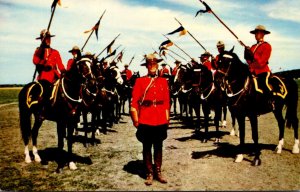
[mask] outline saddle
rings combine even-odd
[[[268,79],[267,85],[270,90],[274,96],[278,96],[282,98],[283,99],[285,98],[288,92],[286,87],[284,83],[279,77],[275,75],[271,75]],[[253,80],[256,92],[264,93],[263,89],[261,89],[256,77],[254,77]]]
[[[43,96],[45,96],[45,89],[43,85],[43,83],[36,81],[38,82],[35,82],[28,88],[27,95],[26,103],[28,107],[29,108],[33,107],[31,106],[37,104],[43,99]],[[48,99],[51,106],[52,106],[55,104],[57,96],[57,94],[60,82],[60,79],[59,79],[49,88],[52,89],[47,91],[52,94],[49,95],[51,96],[46,99]]]

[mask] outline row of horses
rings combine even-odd
[[[97,60],[88,56],[84,56],[79,60],[54,83],[54,85],[49,86],[47,82],[41,81],[32,82],[24,86],[19,93],[19,105],[20,125],[22,137],[25,147],[25,162],[30,163],[32,159],[29,152],[29,143],[32,139],[32,151],[34,160],[40,163],[41,159],[38,153],[37,144],[37,139],[39,130],[44,120],[45,119],[56,122],[57,126],[58,144],[59,151],[63,151],[65,137],[67,140],[67,156],[65,161],[72,170],[77,169],[74,159],[72,148],[74,141],[74,131],[77,130],[81,115],[83,119],[84,139],[83,143],[86,147],[90,142],[92,145],[96,142],[95,133],[99,127],[105,135],[108,126],[112,126],[120,120],[121,105],[126,100],[131,97],[131,89],[135,81],[139,76],[138,72],[133,75],[130,81],[125,81],[126,78],[121,74],[118,68],[114,66],[104,69],[102,64]],[[87,117],[90,112],[91,116],[91,121],[89,122]],[[87,137],[89,132],[93,133],[90,139]],[[59,165],[58,170],[62,169],[64,165]],[[40,118],[41,113],[43,113],[44,118]],[[32,121],[32,116],[35,119]]]
[[[68,143],[68,153],[66,161],[71,169],[77,168],[73,158],[72,147],[74,140],[74,134],[79,118],[82,113],[84,128],[90,127],[92,134],[91,143],[95,142],[95,132],[99,126],[105,135],[108,126],[118,122],[121,117],[121,108],[124,114],[124,105],[126,100],[130,102],[131,98],[131,90],[134,83],[139,74],[135,73],[129,82],[125,81],[117,67],[111,67],[103,70],[103,65],[98,61],[87,57],[83,57],[55,83],[51,92],[49,102],[43,102],[44,92],[43,82],[33,82],[28,84],[20,91],[19,96],[20,128],[25,146],[25,160],[28,164],[32,160],[29,151],[29,142],[31,137],[33,146],[32,150],[34,161],[41,161],[37,148],[37,136],[44,119],[38,118],[42,108],[45,113],[45,119],[57,122],[58,149],[63,150],[65,137]],[[186,65],[180,65],[176,75],[171,84],[171,96],[179,100],[181,113],[189,107],[190,115],[195,112],[197,119],[195,124],[196,130],[200,131],[200,103],[203,109],[205,134],[202,142],[207,142],[210,114],[211,109],[215,111],[214,123],[216,130],[216,142],[220,141],[221,136],[219,128],[222,112],[226,112],[228,107],[231,114],[238,121],[240,141],[236,162],[242,162],[245,145],[245,117],[249,118],[251,125],[255,154],[253,165],[261,164],[260,155],[260,146],[258,142],[258,130],[257,115],[273,112],[278,123],[279,131],[279,143],[276,151],[280,153],[283,145],[285,122],[294,128],[295,143],[292,152],[299,153],[297,106],[298,100],[298,87],[294,79],[273,77],[273,84],[274,92],[284,94],[275,96],[275,109],[271,109],[266,98],[255,89],[255,81],[251,75],[247,65],[243,63],[233,51],[226,51],[220,55],[218,62],[219,67],[213,75],[206,67],[200,65],[196,83],[190,79],[194,69]],[[287,106],[285,120],[282,113],[284,105]],[[92,115],[90,126],[88,126],[88,112]],[[85,144],[88,143],[87,130],[85,128]],[[34,123],[32,127],[31,123],[32,114],[34,118]],[[285,92],[281,93],[283,84]]]
[[[237,154],[235,162],[241,162],[243,159],[243,153],[245,153],[245,121],[247,116],[249,118],[252,132],[252,137],[254,144],[254,156],[253,165],[260,165],[261,161],[260,157],[261,151],[258,141],[258,116],[266,113],[273,112],[278,124],[279,130],[279,141],[276,149],[276,153],[281,153],[284,142],[284,134],[285,122],[288,128],[293,126],[295,142],[291,153],[299,153],[298,124],[297,110],[298,100],[298,85],[294,80],[288,77],[279,77],[274,75],[269,79],[269,83],[272,88],[273,98],[274,104],[270,105],[269,97],[257,91],[257,81],[251,74],[249,70],[248,65],[244,64],[234,52],[232,50],[226,51],[219,55],[218,64],[217,62],[218,69],[212,73],[212,72],[202,65],[195,68],[188,65],[180,65],[176,75],[172,82],[171,89],[174,107],[174,113],[176,113],[176,99],[178,99],[180,106],[180,116],[183,116],[183,111],[186,111],[186,117],[190,117],[189,122],[193,121],[193,110],[196,115],[196,121],[194,124],[196,132],[199,132],[200,126],[200,107],[201,103],[204,116],[204,121],[203,125],[205,130],[202,141],[207,143],[208,137],[208,130],[211,110],[214,110],[215,114],[213,121],[216,128],[216,143],[220,142],[221,134],[219,130],[219,123],[221,120],[222,110],[224,115],[223,119],[226,119],[227,106],[232,118],[233,128],[230,135],[234,135],[237,130],[239,133],[240,143],[237,148]],[[283,117],[283,106],[287,106],[285,120]],[[235,130],[235,120],[237,120],[239,129]]]

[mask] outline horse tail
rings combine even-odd
[[[285,98],[287,107],[285,121],[286,119],[286,127],[291,128],[291,125],[294,129],[298,127],[298,119],[297,115],[298,101],[298,86],[296,82],[292,79],[285,79],[287,80],[285,83],[287,87],[288,93],[286,99]]]
[[[25,145],[27,145],[31,136],[31,113],[29,108],[26,103],[27,99],[27,97],[28,85],[31,85],[29,84],[27,85],[22,88],[18,96],[19,102],[19,112],[20,126],[22,138],[24,142]]]

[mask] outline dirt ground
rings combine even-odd
[[[223,137],[220,145],[213,145],[214,126],[210,126],[211,138],[207,143],[201,143],[199,135],[195,135],[194,130],[184,125],[178,120],[172,119],[168,133],[168,137],[164,142],[162,171],[168,180],[168,184],[162,184],[156,181],[150,186],[145,186],[143,177],[142,146],[135,137],[135,129],[132,125],[129,115],[124,116],[120,123],[109,129],[107,135],[101,134],[97,136],[98,145],[85,148],[81,142],[83,132],[79,133],[73,146],[76,157],[77,170],[71,172],[66,165],[62,173],[56,173],[57,161],[64,157],[56,154],[57,139],[55,122],[45,121],[39,133],[38,142],[39,153],[42,159],[49,163],[37,163],[25,164],[24,159],[24,147],[20,135],[17,104],[1,105],[0,108],[0,190],[16,190],[20,191],[35,190],[56,190],[61,191],[86,190],[101,191],[99,190],[127,191],[148,190],[160,191],[211,190],[217,191],[238,190],[300,190],[300,154],[292,154],[291,150],[294,142],[292,129],[286,129],[284,149],[281,154],[275,154],[274,150],[278,142],[278,131],[277,124],[272,114],[263,115],[259,117],[259,140],[262,145],[262,164],[257,167],[251,167],[252,153],[245,154],[244,162],[234,164],[235,154],[234,150],[239,142],[239,137],[229,135],[230,129],[230,119],[228,114],[227,128],[221,129]],[[252,143],[250,126],[247,120],[246,125],[246,143]]]

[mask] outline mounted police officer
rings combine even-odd
[[[41,40],[41,46],[36,49],[33,56],[33,62],[36,66],[38,73],[37,79],[40,84],[42,85],[43,89],[43,94],[41,100],[40,98],[40,103],[42,107],[40,110],[40,114],[39,118],[43,120],[44,118],[44,108],[49,105],[50,101],[49,101],[51,93],[53,88],[53,84],[61,77],[61,74],[65,72],[65,68],[61,58],[60,53],[56,50],[50,47],[51,43],[51,37],[54,37],[54,35],[51,35],[50,32],[45,29],[44,29],[40,32],[40,36],[35,39],[40,40]]]
[[[218,69],[218,61],[221,53],[222,54],[225,50],[225,45],[223,41],[218,41],[216,45],[216,46],[218,50],[218,55],[215,56],[217,57],[213,57],[212,55],[212,60],[211,65],[213,69]]]
[[[50,47],[51,41],[51,37],[54,37],[54,35],[51,35],[50,32],[45,29],[43,29],[40,34],[40,37],[35,38],[38,40],[41,39],[41,46],[36,49],[34,54],[33,57],[33,62],[36,66],[39,74],[38,75],[37,80],[43,80],[48,82],[52,85],[61,75],[61,73],[65,72],[65,68],[62,62],[62,60],[59,52],[56,50]]]
[[[126,81],[129,81],[132,76],[132,72],[129,68],[128,70],[129,65],[127,64],[125,64],[124,67],[125,69],[120,73],[125,74],[126,74]]]
[[[210,61],[209,59],[211,55],[209,52],[205,51],[202,55],[201,53],[200,60],[203,66],[204,64],[205,68],[206,66],[208,70],[212,70],[212,66]]]
[[[163,139],[164,141],[167,137],[167,130],[169,122],[170,97],[167,79],[157,76],[158,64],[162,60],[156,58],[154,54],[150,54],[146,56],[146,63],[141,65],[147,67],[149,73],[145,76],[137,79],[133,89],[131,107],[130,111],[133,124],[137,129],[136,135],[138,140],[143,143],[143,158],[146,169],[146,173],[147,175],[145,183],[147,185],[152,185],[153,177],[154,172],[158,181],[162,183],[167,183],[167,180],[161,175]],[[154,159],[155,169],[153,172],[152,159],[152,154],[151,150],[153,145],[154,151]]]
[[[271,87],[269,85],[269,78],[271,74],[271,71],[268,65],[272,50],[271,46],[268,42],[264,41],[264,36],[271,33],[269,32],[271,31],[267,31],[265,27],[262,25],[258,25],[254,30],[250,31],[250,33],[255,35],[256,43],[250,47],[245,47],[244,57],[249,65],[249,69],[253,76],[257,81],[259,90],[260,89],[262,89],[263,94],[267,96],[268,99],[272,99]]]
[[[74,46],[71,50],[68,51],[72,54],[73,58],[69,59],[67,65],[67,70],[70,70],[73,64],[80,60],[81,58],[81,52],[78,46]]]
[[[162,67],[160,71],[159,69],[159,75],[160,77],[164,77],[169,78],[171,74],[170,70],[166,67],[168,65],[166,63],[162,63],[161,66]]]

